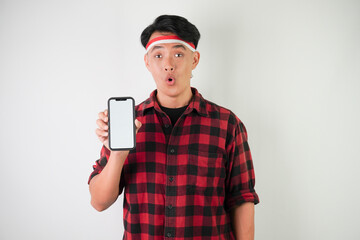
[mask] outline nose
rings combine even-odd
[[[174,66],[173,61],[169,58],[165,60],[164,63],[164,69],[166,72],[170,72],[174,71]]]
[[[171,66],[165,66],[164,70],[165,68],[165,71],[167,71],[171,72],[175,69]]]

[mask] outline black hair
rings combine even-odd
[[[174,15],[161,15],[155,19],[153,23],[143,30],[141,37],[141,43],[145,48],[151,36],[155,31],[164,32],[169,32],[173,33],[182,39],[195,45],[196,49],[200,38],[200,33],[196,27],[196,26],[191,23],[183,17]]]

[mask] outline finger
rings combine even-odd
[[[104,145],[108,146],[108,137],[106,137],[98,136],[98,138]]]
[[[102,120],[104,120],[105,116],[104,117],[104,112],[99,112],[98,114],[98,118]]]
[[[98,139],[101,140],[99,141],[103,143],[105,139],[103,138],[105,137],[102,137],[98,136]]]
[[[108,130],[108,126],[107,123],[106,123],[102,120],[101,119],[97,119],[96,122],[96,123],[100,129],[107,130]]]
[[[100,112],[98,115],[99,119],[104,120],[102,121],[107,122],[108,121],[107,110],[105,110],[104,112]],[[106,111],[106,115],[105,112],[105,111]]]
[[[98,138],[104,145],[104,143],[107,139],[107,137],[105,137],[99,136]]]
[[[96,133],[98,137],[107,137],[108,136],[108,132],[100,129],[98,129],[100,128],[96,129]]]
[[[104,117],[105,115],[104,120],[106,122],[108,122],[108,111],[106,108],[104,111]]]

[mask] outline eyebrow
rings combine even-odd
[[[154,46],[153,48],[152,46],[151,52],[155,51],[153,50],[164,48],[163,46]]]
[[[182,48],[184,49],[182,50],[186,50],[185,46],[184,46],[180,44],[178,45],[176,45],[172,47],[173,49]],[[155,46],[151,49],[151,53],[152,52],[157,49],[161,49],[165,47],[161,46]]]
[[[182,49],[186,50],[185,46],[184,46],[180,44],[178,45],[173,46],[173,48],[184,48]]]

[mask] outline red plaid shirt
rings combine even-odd
[[[259,203],[259,199],[254,189],[255,179],[251,155],[247,141],[247,134],[243,123],[230,111],[204,99],[193,87],[193,97],[189,105],[173,127],[169,118],[161,109],[156,99],[156,90],[151,94],[150,98],[136,107],[136,117],[143,124],[136,136],[136,149],[132,150],[125,161],[121,175],[120,188],[120,195],[124,191],[124,205],[123,218],[125,231],[123,239],[235,239],[230,220],[230,209],[245,202]],[[100,173],[106,164],[110,153],[104,146],[101,151],[101,156],[94,166],[94,170],[89,179]]]

